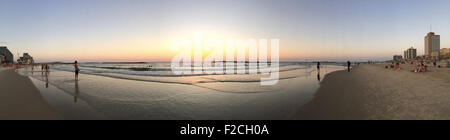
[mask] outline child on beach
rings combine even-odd
[[[80,69],[79,69],[77,61],[76,60],[74,64],[75,70],[75,80],[78,80],[78,76]]]

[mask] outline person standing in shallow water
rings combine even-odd
[[[74,64],[75,70],[75,80],[79,81],[78,80],[78,77],[80,69],[79,68],[77,61],[76,60]]]
[[[350,72],[350,68],[351,64],[350,61],[347,61],[347,64],[348,72]]]
[[[317,78],[319,82],[320,80],[320,62],[317,62]]]
[[[317,62],[317,70],[320,70],[320,62]]]

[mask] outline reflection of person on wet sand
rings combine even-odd
[[[77,103],[77,100],[79,92],[79,88],[78,81],[75,81],[75,90],[74,103]]]
[[[320,75],[320,71],[318,71],[317,76],[318,81],[320,81],[321,80]]]
[[[48,88],[49,84],[48,75],[46,73],[45,79],[46,77],[46,82],[45,87]]]
[[[43,76],[44,72],[44,64],[41,64],[41,73]]]

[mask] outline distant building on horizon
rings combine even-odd
[[[14,57],[12,53],[8,50],[6,46],[0,46],[0,54],[1,58],[0,58],[1,60],[2,58],[1,63],[14,63]]]
[[[450,58],[450,48],[442,48],[440,51],[440,57],[443,58]]]
[[[394,61],[400,61],[402,58],[402,56],[400,55],[394,55],[393,58]]]
[[[440,52],[440,35],[437,35],[433,32],[429,32],[425,37],[425,43],[424,47],[425,51],[425,57],[433,59],[439,60]]]
[[[412,47],[410,48],[408,48],[408,49],[404,51],[404,59],[415,59],[417,56],[417,49],[416,49]]]

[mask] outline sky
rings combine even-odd
[[[268,0],[0,0],[0,45],[6,45],[14,54],[28,52],[39,62],[68,61],[170,61],[178,52],[171,49],[172,42],[181,38],[193,38],[195,32],[201,32],[205,38],[234,39],[268,39],[275,38],[280,39],[280,59],[296,61],[311,60],[378,60],[391,59],[394,54],[403,54],[403,50],[413,46],[417,49],[419,55],[423,54],[424,37],[430,30],[441,35],[441,48],[450,48],[450,1],[445,0]]]

